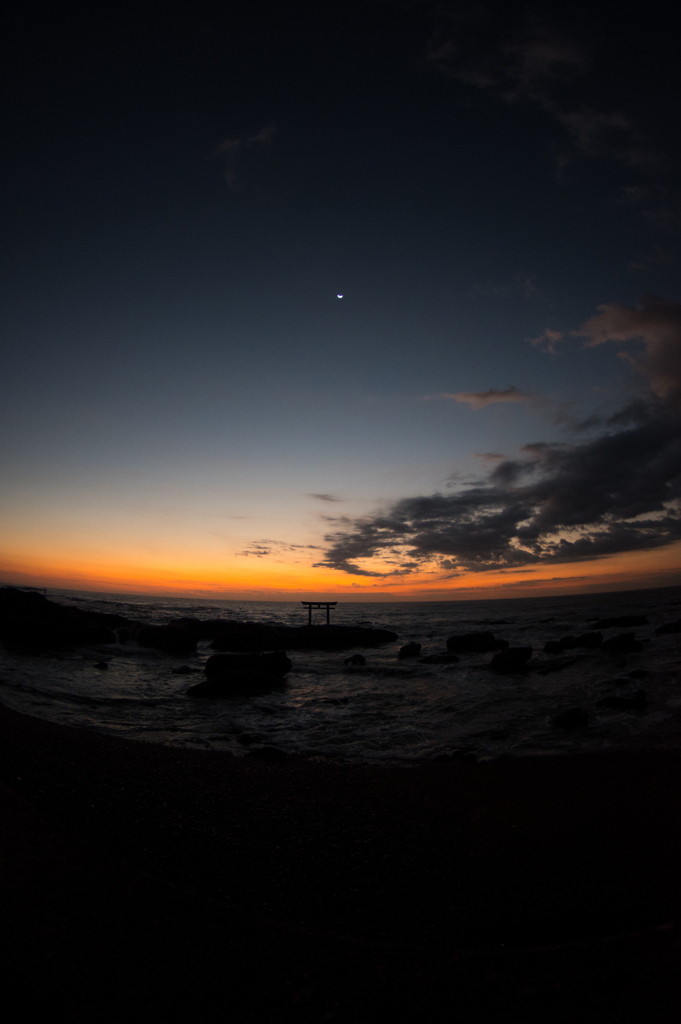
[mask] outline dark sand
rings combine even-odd
[[[10,967],[4,992],[17,987],[24,1005],[66,1014],[69,1020],[223,1019],[375,1022],[393,1020],[592,1022],[677,1021],[681,1012],[677,981],[681,967],[681,753],[603,754],[380,769],[291,759],[275,764],[213,752],[168,748],[55,725],[0,707],[3,897],[2,959]]]

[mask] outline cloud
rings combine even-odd
[[[245,138],[225,139],[217,148],[216,153],[224,158],[225,162],[224,178],[230,188],[237,188],[237,165],[239,157],[251,148],[270,144],[276,134],[277,130],[274,125],[270,124],[265,126],[253,135]]]
[[[535,394],[523,392],[516,387],[511,385],[502,390],[492,388],[482,392],[461,392],[450,394],[445,393],[431,397],[436,398],[453,399],[459,402],[469,404],[471,408],[476,410],[495,403],[520,403],[534,401],[538,398]]]
[[[319,550],[319,546],[310,544],[305,545],[265,539],[251,542],[246,549],[235,553],[240,556],[263,557],[291,552],[299,552],[303,550],[310,549]]]
[[[650,382],[644,394],[601,424],[602,435],[583,443],[561,444],[541,442],[526,445],[519,458],[500,460],[483,481],[453,495],[434,494],[402,499],[380,513],[353,520],[325,538],[328,545],[324,560],[318,563],[354,575],[384,576],[377,565],[367,567],[359,562],[396,557],[419,566],[415,571],[450,570],[486,571],[591,559],[619,553],[661,547],[681,539],[681,305],[650,296],[634,309],[615,304],[605,305],[575,333],[585,337],[587,345],[642,340],[644,352],[624,354],[634,369]]]
[[[589,49],[570,36],[524,11],[519,15],[511,6],[501,16],[495,5],[476,4],[439,5],[435,9],[435,29],[426,48],[425,63],[452,77],[495,95],[508,103],[529,102],[539,106],[565,128],[571,149],[562,155],[560,163],[564,164],[578,154],[591,157],[608,157],[631,167],[657,169],[666,163],[664,155],[649,144],[641,130],[626,113],[616,110],[598,110],[570,100],[570,86],[587,76],[595,62]]]
[[[489,452],[490,453],[481,453],[475,452],[473,453],[476,457],[488,462],[497,461],[501,461],[506,457],[502,454]]]
[[[599,306],[599,313],[585,322],[575,334],[586,338],[586,346],[592,347],[611,341],[625,342],[639,340],[643,342],[645,349],[643,353],[633,354],[625,350],[620,353],[637,371],[649,380],[652,392],[660,398],[668,401],[681,399],[681,304],[669,301],[654,295],[644,296],[638,307],[632,308],[615,303]]]
[[[562,332],[548,328],[541,334],[534,338],[526,339],[534,346],[538,347],[543,351],[552,354],[556,354],[556,347],[558,342],[564,338]]]
[[[333,495],[324,493],[307,493],[306,496],[325,502],[340,502],[344,500]]]

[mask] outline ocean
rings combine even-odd
[[[681,744],[681,634],[655,635],[656,628],[681,616],[681,586],[661,589],[555,597],[469,601],[393,603],[339,603],[332,613],[332,624],[373,626],[394,631],[400,639],[377,649],[353,649],[341,652],[289,651],[293,666],[282,691],[217,700],[191,700],[184,691],[199,680],[210,650],[210,641],[200,642],[197,653],[179,658],[128,642],[21,656],[0,648],[0,701],[13,709],[54,722],[170,746],[225,750],[242,757],[264,746],[311,759],[391,765],[460,757],[484,760],[506,756],[542,756],[587,750],[680,748]],[[396,657],[400,646],[412,641],[422,644],[421,656],[443,652],[451,634],[487,630],[514,646],[531,646],[540,661],[546,641],[587,632],[598,618],[644,614],[650,623],[633,630],[644,645],[642,652],[614,655],[591,649],[568,651],[577,660],[561,671],[497,674],[489,669],[490,655],[463,654],[456,664],[429,665]],[[48,590],[48,599],[93,611],[114,613],[157,625],[182,616],[237,619],[294,626],[308,622],[300,602],[224,601]],[[577,706],[587,713],[586,725],[568,730],[554,724],[557,714]],[[646,707],[617,709],[598,703],[609,696],[628,697],[645,689]],[[365,667],[345,666],[344,659],[355,652],[366,656]],[[627,630],[612,628],[602,630],[605,639]],[[183,665],[194,671],[183,675],[171,671]],[[104,660],[107,670],[95,667]]]

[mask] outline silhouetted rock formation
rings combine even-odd
[[[509,673],[522,671],[526,670],[527,663],[531,657],[533,649],[530,647],[509,648],[495,654],[490,664],[491,668],[500,673]]]
[[[195,635],[186,630],[172,626],[161,626],[152,625],[139,628],[135,635],[135,640],[140,646],[148,648],[152,647],[171,654],[180,655],[191,653],[195,651],[197,646],[197,639]]]
[[[232,673],[237,671],[241,672],[255,670],[264,671],[281,678],[292,669],[292,662],[287,656],[286,651],[277,651],[263,654],[221,654],[210,656],[205,665],[205,673],[208,678]]]
[[[640,652],[642,649],[642,643],[636,640],[634,633],[624,633],[613,637],[603,642],[601,649],[605,652],[611,654],[629,653]]]
[[[620,710],[641,710],[645,708],[647,704],[647,694],[645,690],[639,689],[630,698],[615,696],[608,696],[598,701],[598,705]]]
[[[568,729],[572,729],[584,727],[588,724],[588,714],[582,709],[577,707],[566,710],[557,715],[554,719],[554,725],[561,728]]]
[[[22,591],[16,588],[0,588],[0,639],[11,647],[27,650],[42,650],[92,644],[105,644],[118,642],[112,628],[131,625],[130,620],[118,615],[89,612],[75,607],[59,605],[34,591]]]
[[[647,625],[648,621],[647,617],[642,615],[635,615],[631,616],[622,616],[597,620],[592,627],[596,630],[617,627],[622,628]]]
[[[558,654],[565,650],[577,648],[584,648],[597,649],[602,645],[603,641],[602,633],[598,632],[589,632],[577,637],[571,636],[566,636],[557,641],[550,641],[545,644],[544,649],[545,653],[554,654]]]
[[[681,619],[679,619],[674,622],[667,623],[659,627],[654,631],[656,635],[660,635],[681,633]]]
[[[398,658],[400,659],[416,657],[420,654],[421,649],[421,645],[415,642],[411,642],[401,647],[398,653]]]
[[[492,632],[473,632],[475,633],[462,634],[453,636],[447,639],[446,644],[449,652],[487,653],[493,651],[505,650],[509,645],[507,641],[501,640],[497,640]]]
[[[366,664],[366,660],[364,656],[360,654],[354,654],[344,660],[344,665],[364,666]]]
[[[295,650],[341,650],[353,647],[375,647],[398,639],[397,634],[386,630],[369,628],[336,626],[308,626],[300,627],[268,626],[255,623],[239,623],[226,629],[213,640],[211,647],[217,651],[251,652],[270,650],[281,648]]]
[[[196,684],[186,691],[186,695],[193,698],[219,699],[239,695],[246,695],[267,692],[282,686],[283,681],[281,677],[267,671],[256,669],[245,671],[235,671],[210,677],[204,681]]]

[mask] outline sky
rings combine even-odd
[[[414,0],[365,0],[338,6],[291,2],[177,6],[159,18],[158,8],[49,5],[18,9],[6,22],[1,379],[0,582],[71,589],[273,600],[446,600],[630,589],[681,583],[681,369],[679,72],[674,5],[652,2],[644,12],[617,4],[527,4]]]

